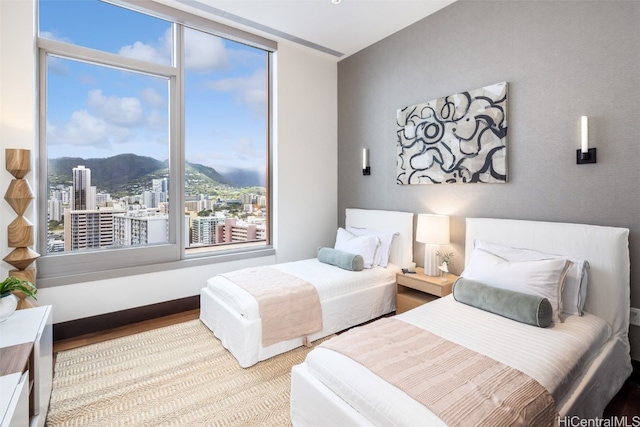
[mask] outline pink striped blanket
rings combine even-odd
[[[557,414],[553,396],[535,380],[522,372],[415,326],[394,318],[384,318],[365,326],[353,329],[320,345],[348,356],[425,406],[449,426],[489,427],[512,426],[554,426]]]
[[[267,346],[286,340],[299,337],[304,337],[306,342],[307,335],[322,330],[322,312],[318,293],[315,287],[301,278],[280,271],[272,267],[264,266],[253,268],[249,268],[222,274],[222,276],[246,290],[255,297],[258,303],[262,326],[262,346]]]

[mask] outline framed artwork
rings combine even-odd
[[[505,183],[507,179],[507,81],[456,94],[399,109],[397,114],[397,184],[494,183]]]

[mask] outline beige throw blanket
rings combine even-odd
[[[520,371],[405,322],[391,318],[384,318],[365,326],[351,330],[320,345],[350,357],[427,407],[432,412],[450,426],[485,426],[489,427],[510,426],[553,426],[557,415],[554,400],[548,391],[536,381]]]
[[[249,268],[223,274],[221,275],[246,290],[255,297],[258,303],[262,326],[262,346],[266,347],[281,341],[304,336],[306,342],[307,335],[322,330],[322,313],[318,293],[315,287],[304,280],[297,277],[280,271],[272,267],[263,267]]]

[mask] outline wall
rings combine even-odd
[[[605,2],[459,1],[341,62],[338,67],[338,211],[351,207],[403,210],[418,213],[438,213],[452,215],[452,248],[456,253],[451,271],[460,273],[463,268],[464,217],[491,217],[583,223],[630,228],[631,274],[631,306],[640,307],[640,191],[640,26],[640,3],[629,1]],[[509,81],[508,166],[509,176],[507,184],[396,185],[395,116],[398,108],[495,83]],[[580,144],[580,118],[583,114],[590,117],[590,144],[598,150],[598,164],[576,165],[575,152]],[[360,170],[361,147],[370,147],[372,175],[363,177]],[[632,356],[640,360],[640,328],[631,325]],[[424,246],[417,243],[414,255],[418,264],[422,264]]]
[[[281,42],[276,60],[277,86],[275,95],[276,109],[274,164],[274,241],[276,255],[251,260],[216,264],[40,289],[38,295],[38,304],[52,304],[55,323],[196,295],[213,274],[238,268],[313,257],[318,245],[332,245],[337,225],[336,125],[337,121],[336,101],[337,71],[335,60],[325,59],[310,51]],[[2,147],[0,155],[0,191],[4,193],[12,177],[4,168],[4,148],[36,149],[36,104],[34,31],[33,5],[31,1],[0,1],[0,143]],[[16,216],[5,201],[0,201],[0,254],[8,254],[6,227]],[[4,278],[11,265],[1,262],[0,277]],[[26,217],[33,222],[36,202],[33,202]],[[27,177],[35,190],[36,178],[32,171]],[[314,162],[302,162],[311,157]]]

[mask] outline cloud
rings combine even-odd
[[[145,88],[140,91],[141,99],[146,103],[155,108],[162,108],[167,109],[167,101],[164,96],[163,96],[154,89],[152,88]]]
[[[230,63],[224,43],[221,38],[196,30],[185,27],[185,45],[184,58],[186,70],[205,71],[220,70],[229,68]],[[118,52],[123,56],[165,65],[171,65],[173,32],[169,28],[155,43],[147,44],[140,41],[121,47]]]
[[[72,113],[68,122],[62,126],[58,126],[54,124],[47,124],[47,139],[49,144],[62,144],[80,146],[100,146],[106,143],[119,142],[125,141],[129,136],[129,129],[111,125],[101,118],[93,115],[86,110],[80,110]]]
[[[267,95],[267,77],[265,69],[255,70],[254,74],[248,77],[237,77],[222,79],[215,81],[207,82],[206,86],[211,89],[226,92],[235,92],[236,96],[236,101],[241,104],[247,105],[249,109],[260,117],[266,117]]]
[[[230,65],[229,59],[227,53],[223,40],[221,38],[199,31],[188,28],[185,28],[185,66],[187,70],[206,71],[227,69]]]
[[[164,65],[171,65],[172,39],[172,30],[168,29],[154,44],[146,44],[140,41],[136,41],[131,45],[124,46],[119,49],[118,53],[123,56]]]
[[[144,115],[141,103],[139,99],[132,97],[117,97],[115,96],[105,97],[100,89],[90,90],[88,97],[88,106],[107,122],[115,125],[126,126],[137,125],[144,121]]]

